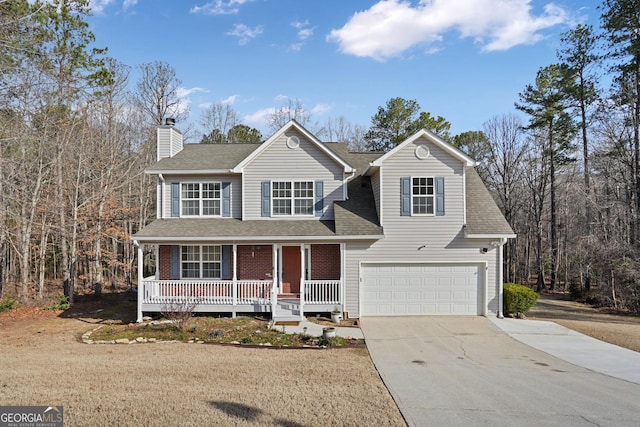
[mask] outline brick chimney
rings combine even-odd
[[[157,131],[157,159],[158,161],[164,158],[172,157],[183,149],[183,137],[181,132],[175,128],[175,119],[166,117],[164,125],[158,126]]]

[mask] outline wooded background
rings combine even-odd
[[[72,301],[74,293],[100,286],[133,286],[137,277],[134,246],[129,237],[155,217],[155,178],[145,175],[143,170],[155,160],[155,127],[168,117],[175,118],[187,141],[203,143],[261,142],[265,139],[258,130],[243,124],[230,105],[214,104],[199,119],[199,127],[189,124],[189,112],[178,95],[181,82],[171,65],[160,61],[129,66],[107,56],[108,50],[88,47],[98,44],[86,22],[89,1],[31,2],[24,0],[0,0],[0,297],[40,298],[61,288]],[[589,297],[599,303],[640,313],[640,3],[633,0],[603,0],[599,28],[579,25],[563,34],[555,64],[543,64],[514,102],[514,113],[488,118],[482,128],[451,136],[448,120],[421,110],[416,101],[392,97],[374,113],[368,128],[338,116],[319,124],[298,100],[289,100],[275,109],[268,122],[273,132],[293,117],[322,140],[347,142],[353,151],[387,151],[419,129],[426,127],[479,161],[478,170],[518,237],[505,244],[505,281],[533,285],[538,292],[547,289],[571,292],[574,297]]]

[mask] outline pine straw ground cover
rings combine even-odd
[[[81,342],[80,336],[100,324],[108,324],[113,321],[92,311],[60,313],[55,317],[51,311],[33,312],[29,317],[16,313],[0,315],[0,405],[64,405],[65,426],[178,426],[195,425],[218,426],[249,425],[284,426],[402,426],[406,424],[378,375],[365,347],[354,347],[319,349],[285,349],[242,346],[203,345],[178,342],[149,343],[128,345],[89,345]]]

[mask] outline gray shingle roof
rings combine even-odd
[[[180,240],[259,240],[263,238],[279,238],[284,240],[288,237],[330,238],[338,235],[347,236],[336,232],[336,225],[334,221],[303,220],[243,220],[232,218],[168,218],[166,219],[157,219],[135,234],[134,238],[145,241]],[[351,236],[369,236],[369,227],[358,227],[358,221],[350,221],[354,225]],[[382,237],[380,232],[373,234]]]
[[[466,227],[465,234],[504,235],[510,235],[515,234],[506,220],[478,174],[473,167],[467,167],[466,170]]]
[[[349,182],[348,187],[349,199],[342,201],[338,201],[334,203],[334,210],[336,233],[338,235],[383,235],[383,228],[379,225],[379,221],[372,189],[369,177],[358,176]]]
[[[148,168],[148,172],[165,172],[189,170],[224,170],[233,168],[238,164],[252,152],[260,146],[260,144],[185,144],[183,149],[173,157],[162,159]]]

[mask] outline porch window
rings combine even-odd
[[[181,204],[183,216],[221,216],[221,182],[204,182],[202,183],[181,183]]]
[[[277,216],[291,215],[310,216],[314,214],[314,185],[313,181],[274,181],[272,184],[272,215]]]
[[[412,215],[434,215],[434,177],[412,177]]]
[[[222,250],[220,245],[205,245],[201,246],[181,246],[181,266],[182,278],[221,278],[222,262]]]

